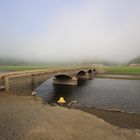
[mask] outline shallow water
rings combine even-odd
[[[122,110],[128,112],[140,113],[140,80],[130,80],[110,79],[101,79],[95,78],[91,80],[79,80],[79,84],[77,86],[57,85],[53,85],[52,83],[52,79],[47,80],[47,81],[38,88],[37,91],[38,96],[41,96],[45,102],[51,103],[55,103],[59,98],[59,97],[63,96],[67,102],[68,103],[71,101],[79,101],[77,105],[88,107],[94,107],[106,109],[117,109]]]

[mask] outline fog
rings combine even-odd
[[[21,0],[23,1],[16,0],[10,1],[12,0],[0,0],[0,20],[1,18],[0,27],[0,58],[4,57],[21,59],[26,60],[53,62],[67,62],[100,60],[103,61],[126,62],[135,57],[140,55],[140,0],[68,0],[65,1],[61,0]]]

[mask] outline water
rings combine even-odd
[[[97,79],[95,78],[91,80],[85,80],[79,81],[79,85],[75,86],[59,85],[53,85],[52,83],[52,79],[50,79],[40,86],[37,90],[37,94],[43,98],[43,100],[49,103],[55,103],[59,98],[59,97],[63,96],[67,102],[68,103],[71,101],[79,101],[77,105],[88,107],[94,107],[106,109],[117,109],[122,110],[127,112],[140,113],[140,80],[129,80],[109,79]]]

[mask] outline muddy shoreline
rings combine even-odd
[[[90,108],[80,106],[76,106],[76,105],[72,107],[72,108],[80,110],[85,112],[96,116],[111,124],[122,128],[135,129],[140,129],[140,114],[130,113],[112,110],[99,109],[94,107]]]
[[[121,128],[134,129],[139,129],[140,131],[140,114],[136,113],[123,112],[123,111],[115,109],[117,110],[115,110],[103,109],[94,107],[90,107],[90,108],[73,104],[72,106],[68,106],[68,105],[61,106],[62,107],[70,109],[80,110],[89,114],[97,116],[99,118],[103,119],[104,121],[109,123],[115,126],[117,126]],[[51,107],[59,106],[58,104],[49,104],[43,101],[41,97],[37,96],[36,97],[30,96],[23,96],[11,95],[15,98],[31,98],[31,100],[38,101],[42,103],[42,104],[47,106],[48,105],[53,106]],[[2,92],[0,92],[1,96],[0,97],[9,96],[8,94],[4,95],[6,94]]]
[[[78,108],[74,106],[74,108],[69,108],[57,106],[52,107],[48,104],[45,105],[41,99],[36,96],[35,97],[31,96],[25,96],[7,95],[4,93],[0,94],[0,140],[36,140],[34,139],[41,140],[79,140],[83,139],[94,140],[92,139],[101,140],[105,139],[110,140],[114,139],[117,140],[139,140],[140,136],[140,130],[138,126],[140,121],[139,120],[139,116],[134,116],[129,118],[129,116],[127,113],[125,118],[121,117],[123,113],[118,115],[121,120],[126,119],[130,121],[130,125],[128,122],[119,122],[128,124],[129,127],[117,127],[120,125],[115,126],[113,121],[112,125],[110,122],[105,119],[105,113],[101,110],[96,110],[92,111],[84,108]],[[114,112],[112,114],[106,113],[108,119],[112,120]],[[126,129],[130,127],[132,129]],[[112,118],[108,118],[109,116]],[[138,121],[137,123],[136,125],[136,121]],[[133,118],[135,121],[134,123]],[[117,121],[118,124],[118,120]]]
[[[70,109],[80,110],[89,114],[97,116],[99,118],[103,119],[104,121],[109,123],[115,126],[117,126],[121,128],[134,129],[140,129],[140,114],[136,113],[132,113],[126,112],[120,110],[114,109],[105,109],[93,107],[87,107],[74,104],[75,105],[70,106],[66,105],[61,105],[62,107]],[[60,106],[57,104],[51,104],[51,106]],[[43,102],[43,104],[48,104],[45,102]]]

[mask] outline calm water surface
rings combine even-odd
[[[127,112],[129,112],[140,113],[140,80],[128,80],[108,79],[97,79],[95,78],[91,80],[81,80],[79,81],[79,85],[75,86],[59,85],[53,85],[52,83],[52,79],[48,80],[37,89],[37,94],[43,98],[43,100],[49,103],[55,103],[59,98],[59,97],[63,96],[67,102],[68,103],[71,101],[79,101],[78,105],[89,107],[98,107],[106,109],[116,109],[123,110]]]

